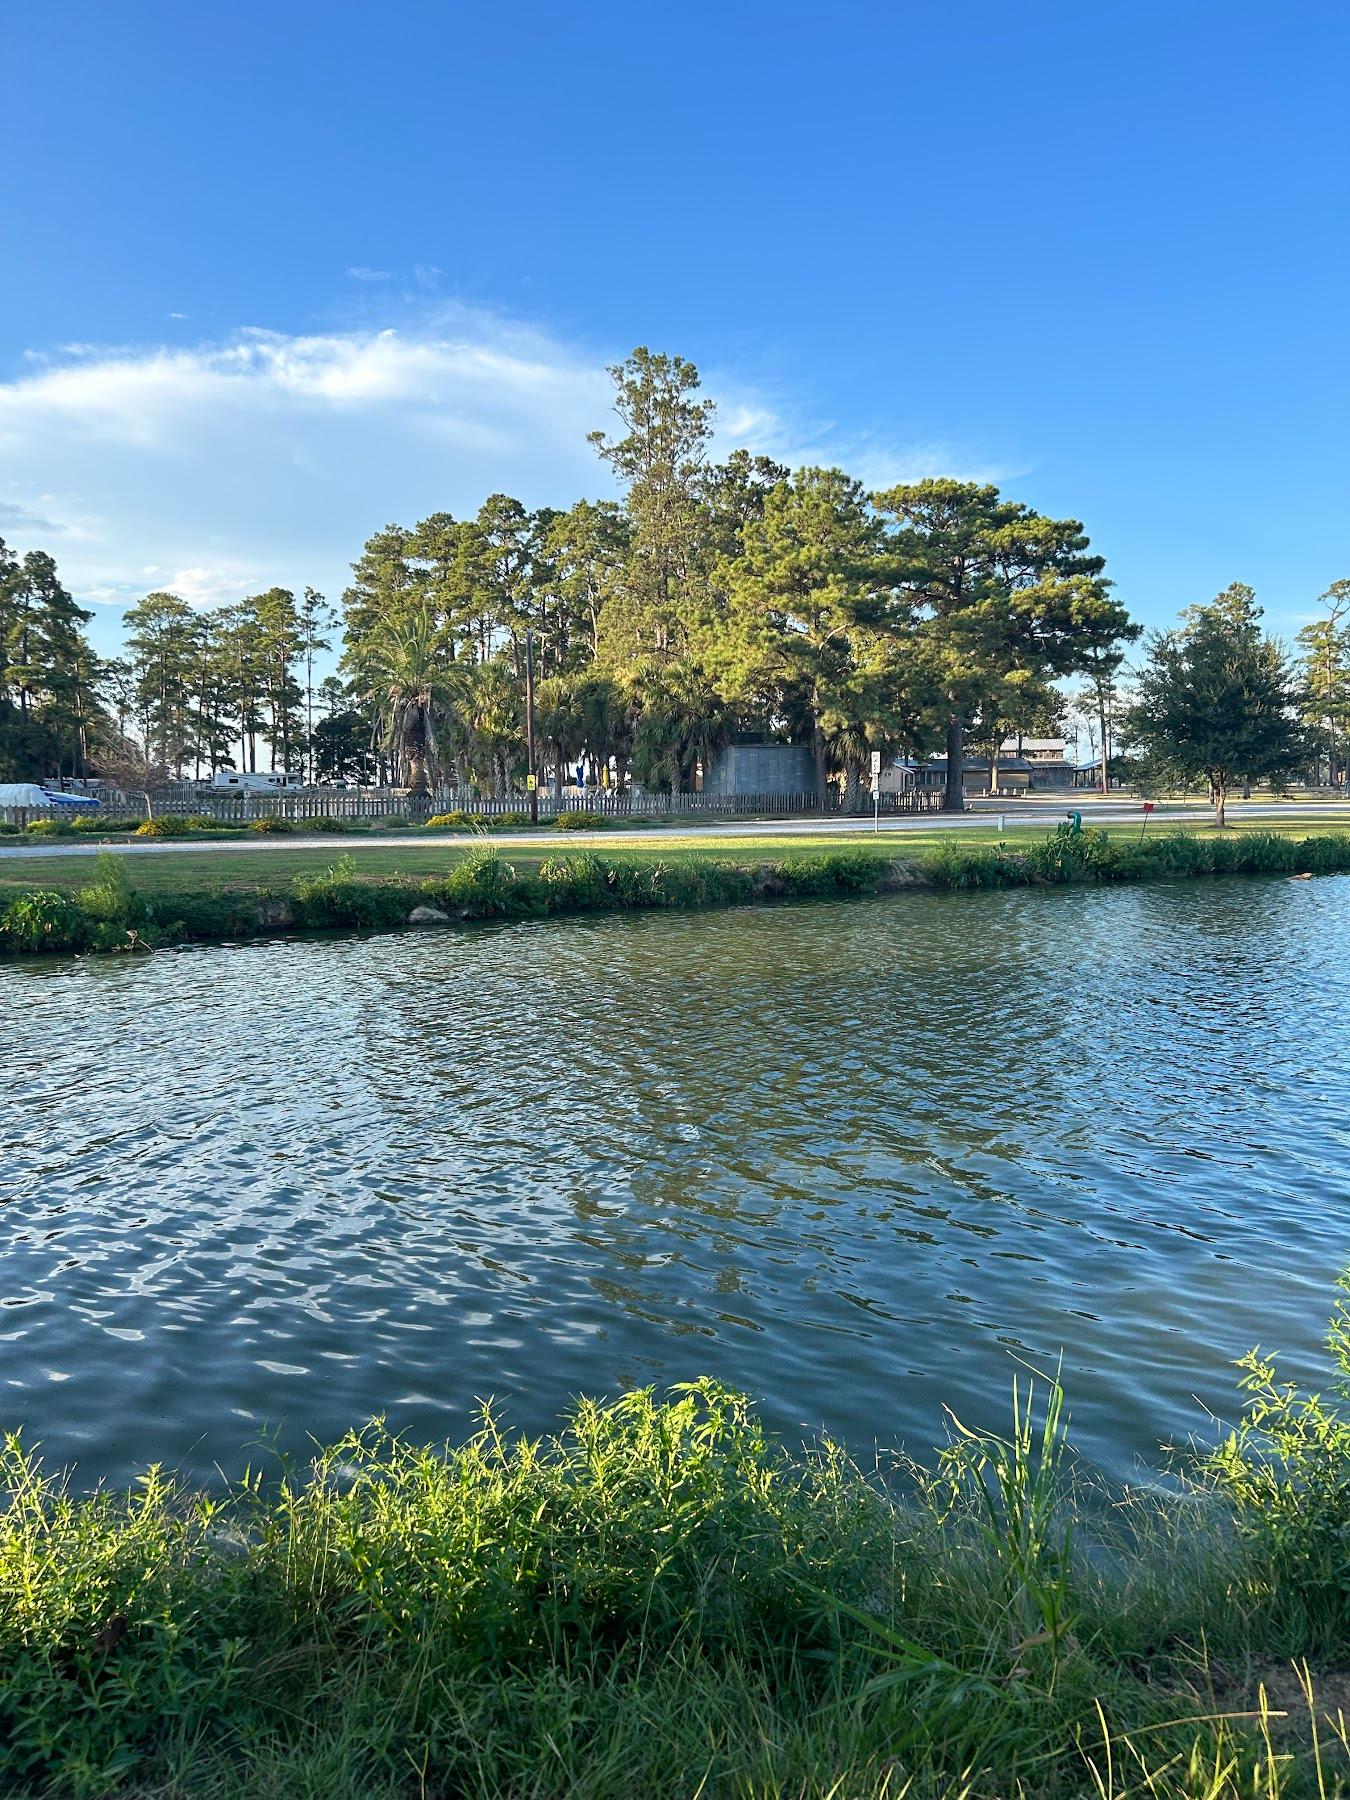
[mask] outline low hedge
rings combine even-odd
[[[1235,832],[1209,838],[1179,831],[1129,839],[1097,829],[1075,831],[1066,823],[1039,843],[1021,850],[1004,844],[973,846],[939,842],[918,864],[918,873],[930,886],[960,889],[1266,873],[1305,874],[1350,871],[1350,833],[1327,833],[1302,839],[1270,832]]]

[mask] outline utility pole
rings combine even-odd
[[[526,716],[527,759],[528,763],[527,784],[529,794],[531,825],[538,825],[538,799],[535,740],[533,634],[530,628],[525,633]]]

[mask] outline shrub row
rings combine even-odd
[[[146,821],[140,817],[81,813],[72,817],[34,820],[25,827],[0,820],[0,834],[45,838],[128,835],[169,839],[202,833],[233,834],[343,833],[445,831],[488,833],[531,828],[529,812],[514,810],[491,816],[457,810],[434,815],[421,823],[405,817],[347,819],[323,815],[298,821],[271,814],[249,822],[224,820],[208,815],[164,815]],[[543,819],[540,825],[562,831],[592,831],[626,829],[654,830],[679,821],[662,817],[648,818],[574,812]]]
[[[1005,888],[1014,886],[1267,873],[1328,873],[1350,870],[1350,833],[1328,833],[1301,839],[1269,832],[1237,832],[1208,838],[1180,831],[1140,837],[1111,836],[1101,828],[1075,832],[1065,824],[1040,842],[1023,849],[1004,844],[972,846],[941,842],[920,861],[919,872],[928,885],[950,889]]]
[[[535,872],[520,872],[490,846],[477,846],[442,877],[381,880],[362,878],[352,857],[344,856],[322,874],[297,876],[288,889],[218,894],[135,894],[128,888],[124,861],[109,851],[98,856],[94,883],[74,895],[42,890],[17,896],[0,914],[0,954],[149,948],[158,943],[225,941],[264,935],[278,930],[395,929],[407,924],[413,908],[430,907],[458,920],[538,917],[591,910],[687,909],[735,904],[757,899],[828,897],[879,891],[887,872],[886,860],[865,853],[839,852],[793,858],[754,869],[695,857],[604,860],[590,851],[547,859]]]

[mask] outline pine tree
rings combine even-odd
[[[1298,632],[1303,684],[1299,708],[1315,742],[1320,742],[1326,757],[1328,786],[1337,785],[1338,758],[1350,768],[1345,749],[1350,741],[1350,580],[1337,580],[1318,600],[1327,615]]]
[[[1289,663],[1280,645],[1261,630],[1262,611],[1251,588],[1236,582],[1207,605],[1188,609],[1178,630],[1150,635],[1147,665],[1140,671],[1138,697],[1127,722],[1132,739],[1159,775],[1189,781],[1202,777],[1209,786],[1217,826],[1226,825],[1226,801],[1235,781],[1282,780],[1300,765],[1307,751],[1295,713],[1297,693]]]
[[[589,440],[624,485],[631,537],[621,604],[612,606],[609,627],[615,653],[629,661],[648,655],[660,660],[679,653],[689,616],[703,610],[711,551],[703,481],[715,410],[713,401],[694,399],[701,381],[692,362],[638,347],[625,362],[608,370],[615,387],[615,410],[624,429],[621,436],[589,433]]]
[[[171,593],[156,590],[128,610],[124,619],[127,649],[134,676],[137,710],[146,758],[181,778],[187,760],[193,755],[195,742],[193,695],[200,662],[202,619],[185,600]]]
[[[42,551],[30,551],[20,559],[13,556],[0,539],[0,767],[13,779],[84,772],[97,710],[97,664],[82,628],[93,615],[79,606],[61,583],[53,557]]]

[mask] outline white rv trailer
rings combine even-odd
[[[213,773],[208,789],[213,793],[232,792],[244,794],[267,794],[296,793],[303,789],[304,784],[300,777],[279,771],[265,772],[253,772],[222,769]]]

